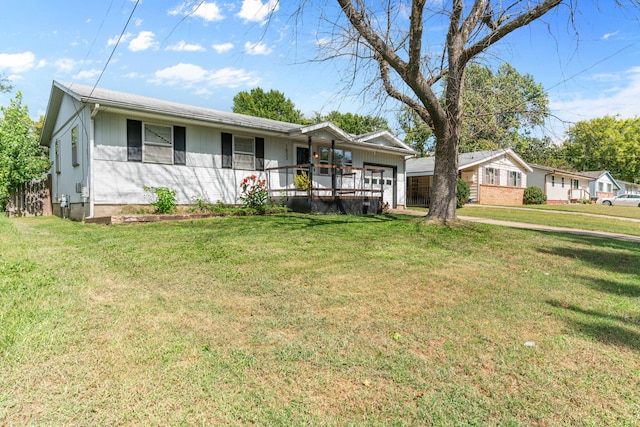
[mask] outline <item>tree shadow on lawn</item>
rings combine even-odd
[[[559,311],[560,316],[572,330],[581,335],[593,338],[604,344],[627,348],[640,353],[640,320],[638,317],[613,315],[593,310],[586,310],[574,305],[565,304],[555,300],[548,300],[547,303]],[[558,310],[566,310],[563,313]]]
[[[565,234],[559,234],[557,239],[569,242],[576,245],[576,247],[568,247],[560,245],[549,247],[538,248],[538,252],[555,256],[578,260],[589,264],[599,269],[613,272],[638,276],[640,269],[640,247],[637,243],[624,241],[608,238],[599,238],[573,235],[569,237]]]
[[[286,225],[304,225],[308,227],[325,226],[340,224],[371,223],[406,222],[410,222],[411,218],[400,215],[389,214],[381,215],[351,215],[347,214],[325,215],[299,214],[287,214],[285,215],[269,215],[271,219],[277,218],[277,222]]]

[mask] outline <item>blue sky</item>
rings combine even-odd
[[[306,115],[334,110],[366,114],[376,113],[377,101],[357,95],[356,89],[350,97],[340,90],[344,87],[343,59],[316,63],[319,43],[328,35],[320,15],[331,16],[338,12],[333,1],[318,1],[306,11],[303,22],[292,21],[292,9],[299,3],[274,0],[217,0],[213,1],[145,0],[76,1],[1,0],[0,29],[0,72],[9,77],[34,118],[45,112],[52,80],[94,85],[99,78],[100,87],[230,111],[234,94],[257,87],[282,91]],[[563,6],[540,22],[516,32],[480,59],[487,64],[511,63],[521,73],[529,73],[548,90],[553,116],[545,130],[555,139],[560,139],[567,123],[608,115],[638,117],[640,109],[640,10],[631,8],[619,9],[613,0],[602,0],[598,2],[579,2],[575,28],[568,24],[568,8]],[[441,23],[428,21],[426,36],[443,34]],[[0,94],[0,105],[6,105],[14,94]],[[382,111],[393,122],[393,105]]]

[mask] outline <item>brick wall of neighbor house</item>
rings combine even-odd
[[[482,184],[480,187],[480,204],[503,205],[523,205],[524,188],[520,187],[509,187],[492,185]]]

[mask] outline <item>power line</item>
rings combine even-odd
[[[102,77],[114,54],[120,42],[123,37],[137,7],[140,1],[141,0],[136,0],[133,8],[120,34],[115,43],[114,47],[103,68],[96,82],[92,88],[91,92],[89,94],[88,98],[90,98]]]

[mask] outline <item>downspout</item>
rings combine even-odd
[[[93,153],[94,149],[95,131],[94,119],[100,109],[100,105],[96,103],[91,113],[90,126],[89,154],[88,170],[89,192],[89,219],[94,217],[95,202],[94,204],[94,187],[93,164],[93,160],[94,156]]]

